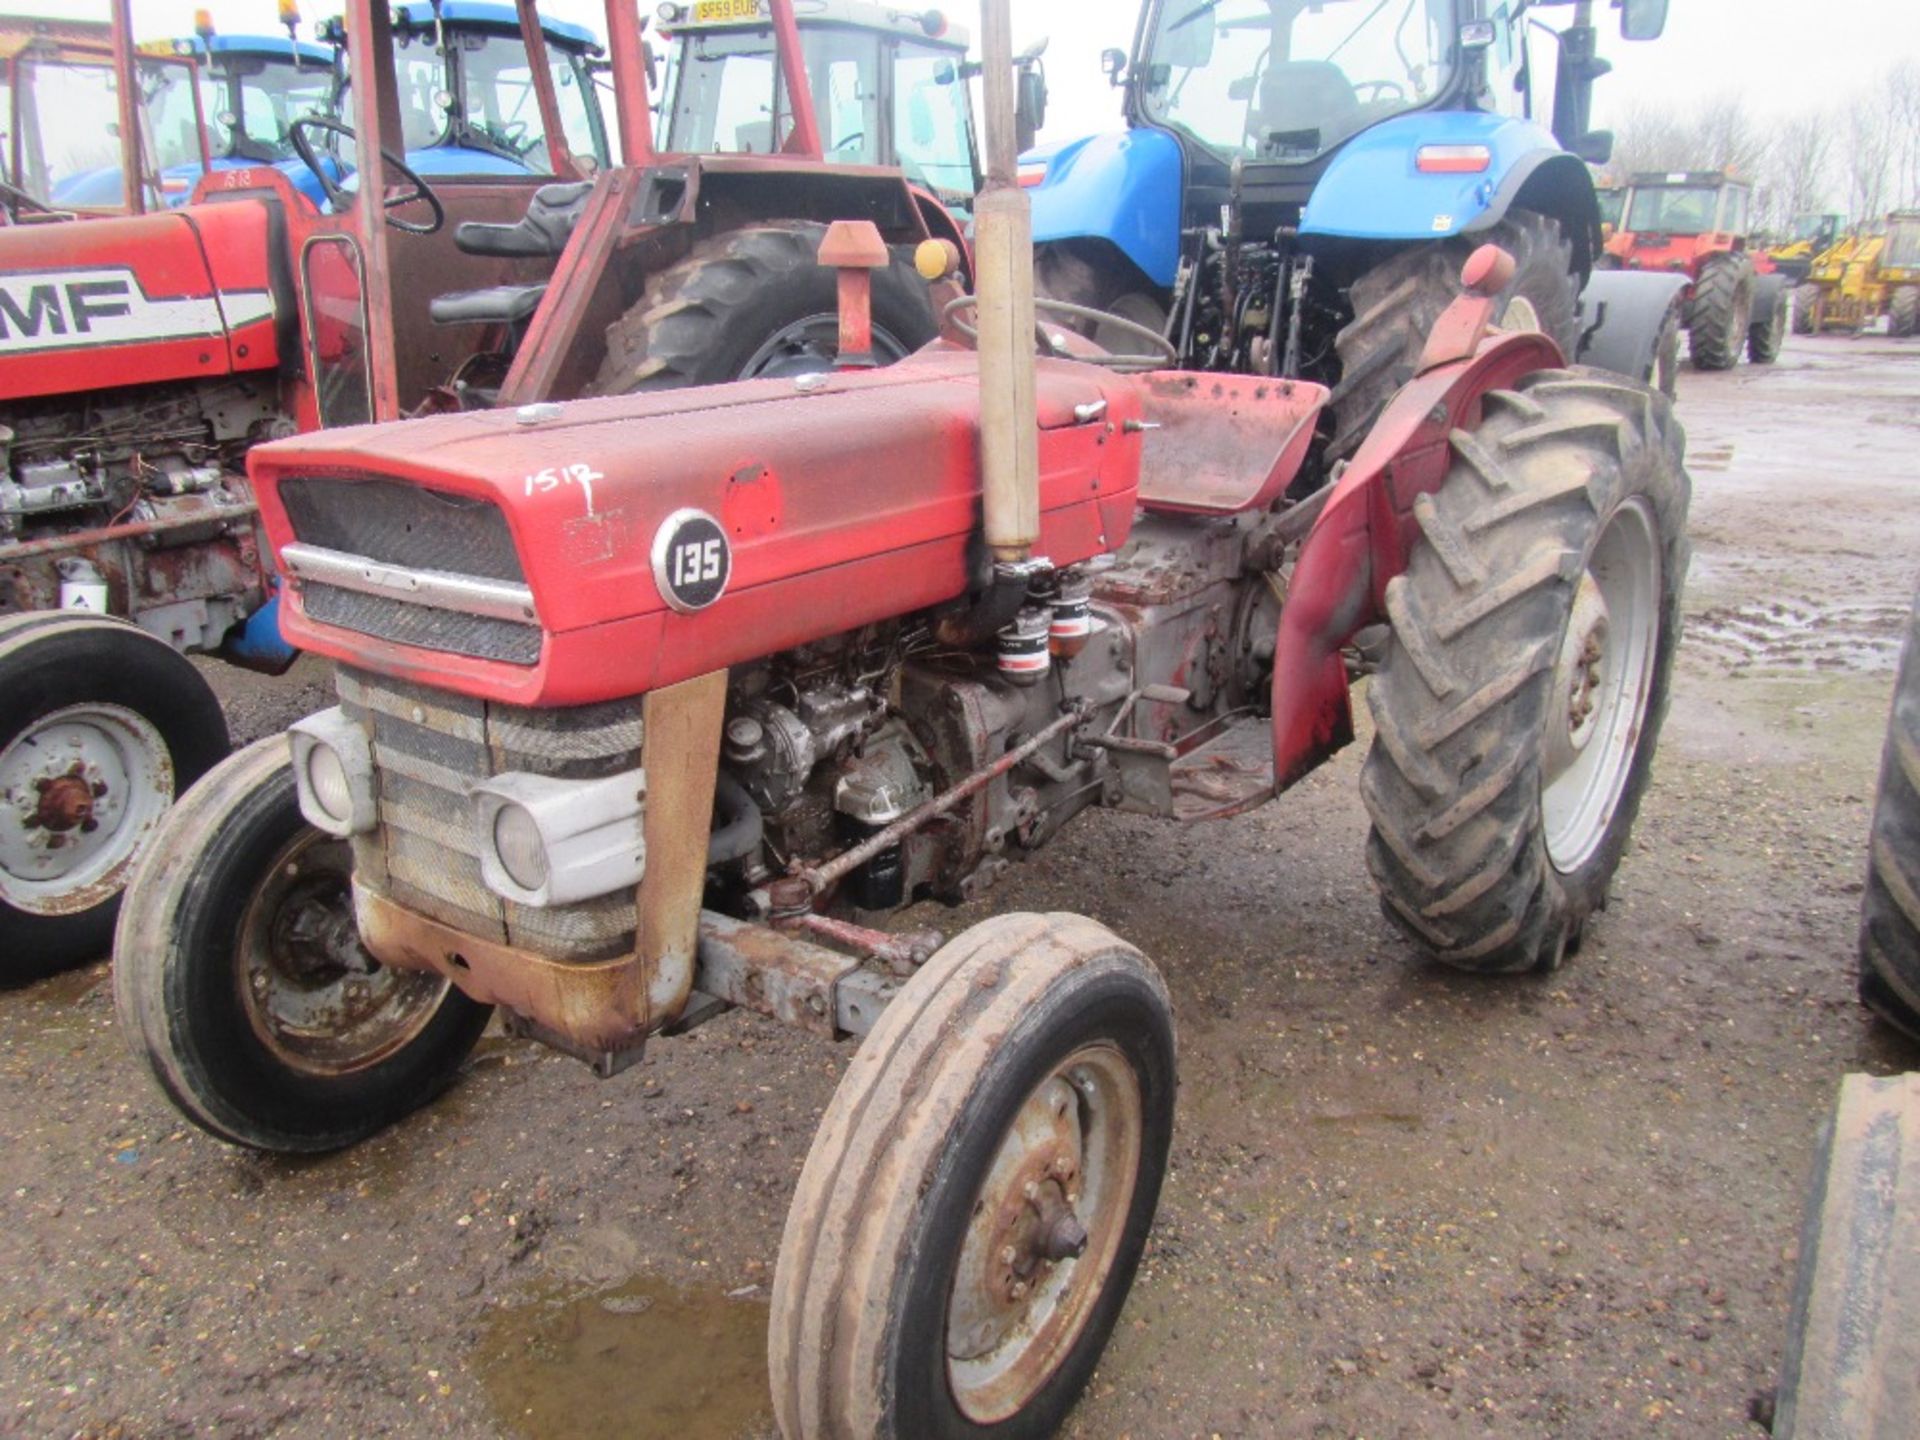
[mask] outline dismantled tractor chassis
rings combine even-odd
[[[1193,824],[1244,813],[1352,739],[1349,681],[1370,654],[1375,738],[1361,781],[1373,823],[1367,856],[1390,915],[1434,955],[1471,970],[1554,966],[1603,900],[1649,772],[1677,633],[1688,485],[1668,401],[1636,383],[1565,367],[1550,338],[1487,329],[1511,258],[1483,247],[1409,382],[1338,479],[1302,504],[1285,501],[1328,395],[1315,384],[1171,371],[1132,374],[1056,353],[1037,362],[1038,496],[1027,561],[995,560],[981,365],[950,310],[944,339],[893,367],[448,417],[290,439],[254,449],[250,466],[288,594],[288,639],[336,661],[340,706],[232,757],[183,800],[129,892],[114,963],[122,1013],[167,1093],[213,1134],[272,1151],[346,1146],[420,1104],[448,1082],[489,1015],[615,1073],[647,1040],[741,1005],[826,1036],[866,1036],[823,1122],[792,1204],[775,1283],[771,1343],[776,1411],[788,1437],[1048,1433],[1090,1375],[1138,1264],[1168,1156],[1176,1065],[1168,991],[1146,957],[1095,922],[1072,915],[1001,914],[954,938],[868,929],[873,913],[974,896],[1083,810],[1104,805]]]

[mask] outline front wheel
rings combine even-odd
[[[1514,971],[1554,966],[1605,898],[1646,785],[1667,698],[1688,550],[1685,529],[1690,487],[1682,462],[1683,435],[1665,398],[1594,370],[1530,375],[1514,391],[1489,393],[1480,429],[1455,433],[1453,466],[1440,490],[1414,506],[1425,540],[1385,592],[1394,639],[1369,695],[1377,733],[1361,781],[1372,825],[1366,856],[1389,917],[1440,960],[1468,971]]]
[[[1820,315],[1821,287],[1811,283],[1802,283],[1792,293],[1793,329],[1795,334],[1805,336],[1817,334],[1820,327]]]
[[[1897,338],[1909,338],[1920,332],[1920,287],[1902,286],[1894,290],[1889,303],[1889,334]]]
[[[1741,255],[1726,254],[1707,261],[1695,286],[1689,313],[1689,349],[1694,368],[1704,371],[1731,370],[1748,344],[1754,303],[1754,274],[1751,262]]]
[[[776,1415],[785,1440],[1006,1440],[1053,1435],[1092,1374],[1131,1285],[1157,1205],[1173,1124],[1176,1050],[1165,985],[1149,961],[1101,926],[1079,916],[1015,914],[989,919],[950,942],[903,988],[857,1054],[823,1118],[788,1215],[776,1270],[769,1352]]]
[[[1760,282],[1767,288],[1756,292],[1755,309],[1764,312],[1764,316],[1756,314],[1749,326],[1746,347],[1748,360],[1754,364],[1773,364],[1777,359],[1784,341],[1790,297],[1783,284],[1777,280]]]
[[[106,956],[123,890],[176,796],[228,752],[228,732],[218,700],[196,667],[164,642],[130,624],[96,614],[45,610],[0,619],[0,982],[17,983]]]
[[[299,810],[287,740],[276,734],[232,755],[170,812],[154,850],[128,891],[114,946],[115,996],[122,1025],[163,1089],[187,1118],[219,1138],[265,1151],[295,1153],[335,1150],[367,1137],[428,1101],[450,1082],[486,1024],[491,1009],[468,999],[441,976],[383,967],[361,948],[352,920],[350,848],[307,825]]]

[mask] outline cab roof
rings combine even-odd
[[[441,7],[441,18],[446,24],[514,36],[521,32],[515,6],[490,0],[445,0]],[[599,38],[585,26],[562,20],[542,17],[542,32],[547,39],[578,49],[598,51],[602,48]],[[433,5],[428,0],[409,0],[393,7],[395,28],[430,31],[434,23]]]
[[[290,58],[292,42],[285,36],[216,34],[209,39],[196,36],[141,46],[144,51],[194,56],[233,54],[285,60]],[[331,47],[301,40],[296,45],[301,62],[330,67],[334,57]]]
[[[0,60],[11,59],[35,44],[55,46],[74,45],[88,49],[111,48],[112,30],[108,23],[80,20],[49,19],[35,16],[0,15]]]
[[[1736,178],[1720,171],[1693,172],[1687,171],[1638,172],[1625,183],[1636,188],[1682,187],[1715,188],[1730,186],[1750,188],[1750,182]]]
[[[965,28],[951,24],[939,9],[909,10],[862,0],[794,0],[795,17],[800,26],[839,25],[894,34],[965,51],[970,41]],[[768,0],[686,0],[677,4],[670,1],[656,10],[658,21],[665,30],[706,32],[761,27],[770,23]]]

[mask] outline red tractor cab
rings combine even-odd
[[[1606,243],[1606,255],[1613,268],[1686,277],[1681,323],[1688,332],[1690,355],[1697,370],[1720,370],[1732,367],[1744,352],[1753,363],[1771,364],[1778,355],[1787,322],[1787,283],[1765,256],[1749,248],[1752,187],[1721,172],[1661,172],[1635,175],[1625,189],[1618,227]]]

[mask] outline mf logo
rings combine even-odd
[[[0,357],[76,348],[210,337],[272,316],[272,296],[264,291],[244,291],[175,298],[148,298],[130,268],[112,268],[0,276]]]

